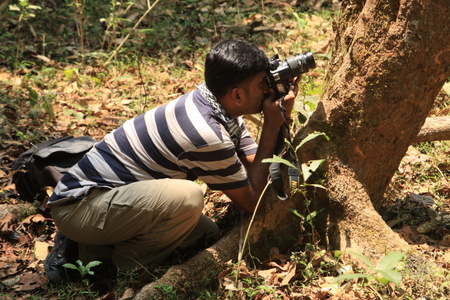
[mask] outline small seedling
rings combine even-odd
[[[337,276],[334,280],[335,284],[343,280],[349,280],[357,278],[362,278],[366,279],[370,281],[375,280],[383,284],[388,284],[386,283],[393,282],[397,287],[402,279],[401,274],[392,268],[406,255],[403,253],[394,251],[388,253],[379,263],[376,268],[375,268],[370,260],[366,257],[358,253],[348,252],[362,260],[370,270],[374,272],[376,275],[372,275],[359,273],[351,274],[344,274]]]
[[[82,278],[86,275],[88,274],[90,275],[94,275],[94,272],[90,269],[101,264],[103,262],[98,261],[94,261],[90,262],[85,266],[83,264],[80,260],[77,260],[76,262],[78,266],[75,265],[71,263],[67,263],[63,265],[63,267],[72,269],[77,270],[78,270]]]

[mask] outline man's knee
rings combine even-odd
[[[204,200],[204,196],[203,191],[200,185],[194,182],[185,180],[184,179],[185,183],[184,187],[185,194],[185,198],[186,202],[190,203],[194,206],[203,208]]]
[[[199,184],[188,180],[174,179],[162,179],[154,183],[155,185],[147,191],[149,199],[147,208],[154,211],[164,211],[170,214],[176,211],[182,214],[187,213],[191,214],[191,217],[198,215],[200,215],[204,205],[204,197],[203,192]]]

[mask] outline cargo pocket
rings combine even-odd
[[[83,204],[87,206],[88,210],[87,213],[91,222],[91,225],[98,229],[102,229],[104,228],[110,206],[110,204],[116,193],[116,191],[112,190],[108,190],[96,188],[86,197],[82,200]]]

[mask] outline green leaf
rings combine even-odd
[[[27,89],[29,93],[28,92],[29,99],[30,97],[30,102],[31,106],[35,106],[37,104],[39,97],[38,93],[33,89],[30,87],[26,86]]]
[[[390,252],[385,256],[383,258],[379,263],[377,266],[376,270],[380,270],[387,271],[393,268],[396,263],[402,259],[405,255],[405,253],[398,252],[394,251]]]
[[[50,118],[53,118],[54,116],[54,112],[53,107],[50,102],[46,101],[43,103],[42,104],[42,108],[44,108],[44,109],[48,114]]]
[[[312,212],[308,215],[307,216],[305,220],[308,221],[314,218],[317,214],[317,213],[318,212],[314,211]]]
[[[19,11],[20,13],[20,9],[17,5],[13,4],[14,5],[9,5],[9,10],[12,11]]]
[[[313,160],[309,161],[310,165],[309,166],[310,170],[312,170],[314,172],[320,167],[325,160],[326,159],[321,159],[319,160]]]
[[[387,281],[392,282],[397,286],[399,285],[402,279],[402,277],[400,273],[392,269],[390,270],[380,270],[376,269],[377,272],[383,276],[384,276],[384,279],[389,280]],[[383,278],[382,277],[379,281],[386,284],[386,282],[383,282]]]
[[[355,273],[353,274],[343,274],[336,277],[333,282],[336,283],[343,280],[351,280],[357,278],[364,278],[369,280],[374,277],[365,274]]]
[[[294,214],[302,219],[304,218],[297,210],[290,208],[289,209],[290,211],[294,213]]]
[[[92,261],[90,262],[86,265],[87,270],[88,269],[90,269],[103,263],[100,261]]]
[[[298,168],[292,164],[292,163],[287,160],[284,159],[278,156],[274,155],[273,154],[273,158],[269,158],[265,159],[262,160],[263,163],[271,163],[273,162],[278,163],[282,163],[289,166],[296,168]]]
[[[98,84],[101,85],[102,83],[102,82],[99,78],[95,77],[92,77],[90,78]]]
[[[348,251],[347,253],[351,254],[351,255],[355,256],[363,261],[366,265],[372,269],[374,268],[372,262],[366,257],[360,254],[353,252]]]
[[[74,112],[73,114],[77,120],[78,121],[82,120],[84,116],[84,114],[80,112]]]
[[[63,108],[63,115],[67,116],[70,115],[74,114],[75,112],[73,109]]]
[[[308,117],[309,117],[316,108],[317,104],[319,100],[317,96],[308,95],[306,96],[305,96],[303,100],[294,102],[294,110],[298,113],[305,117],[305,122]]]
[[[319,102],[319,97],[315,95],[307,95],[304,97],[304,101],[308,106],[311,110],[315,110],[316,107]],[[320,90],[316,91],[313,92],[315,93],[319,93],[322,91]]]
[[[63,264],[63,267],[76,270],[78,270],[80,269],[76,266],[70,263],[67,263]]]
[[[323,159],[321,160],[313,160],[309,162],[309,165],[305,164],[302,164],[301,167],[304,180],[305,183],[309,178],[320,166],[325,160]]]
[[[30,9],[34,10],[38,10],[43,9],[39,6],[35,5],[28,5],[27,8]]]
[[[78,74],[78,69],[72,68],[74,69],[66,69],[64,70],[64,74],[67,80],[70,80],[73,73],[76,72],[74,73]]]
[[[299,29],[303,29],[307,24],[307,23],[306,19],[300,17],[300,15],[295,12],[292,13],[295,19],[296,19],[297,25]]]
[[[328,141],[329,139],[324,133],[320,132],[315,132],[310,134],[296,147],[295,152],[297,152],[299,148],[303,146],[306,143],[319,136],[324,136]]]

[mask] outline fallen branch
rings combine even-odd
[[[413,143],[428,142],[435,141],[450,140],[450,117],[435,117],[433,118],[427,118],[419,133]]]
[[[444,116],[446,117],[433,117],[427,118],[419,133],[413,143],[429,142],[434,141],[450,140],[450,117]],[[244,118],[248,120],[254,124],[262,127],[264,121],[260,119],[253,115],[245,115]]]

